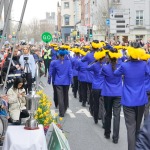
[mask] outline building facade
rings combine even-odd
[[[56,26],[56,16],[55,12],[50,12],[52,13],[46,12],[46,18],[41,20],[40,21],[40,27],[41,33],[46,32],[46,31],[52,33],[50,34],[54,35],[56,27],[55,24]]]
[[[71,39],[71,37],[70,37],[72,29],[74,29],[74,4],[73,0],[61,0],[61,30],[62,40],[63,42],[70,41]]]
[[[92,0],[91,10],[93,10],[93,15],[91,15],[91,21],[93,24],[93,39],[106,40],[107,40],[108,35],[109,33],[109,38],[112,39],[118,40],[122,42],[126,42],[130,40],[143,40],[146,42],[149,37],[150,37],[150,0]],[[110,23],[109,21],[107,22],[110,18]]]

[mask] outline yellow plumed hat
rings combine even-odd
[[[150,59],[150,54],[146,54],[142,56],[141,55],[141,60],[148,61],[146,60]]]
[[[87,54],[85,51],[81,50],[80,49],[79,53],[84,56]]]
[[[97,43],[93,42],[91,44],[93,48],[98,49],[99,49],[101,45],[99,44],[101,43]]]
[[[97,60],[104,58],[106,55],[107,50],[103,50],[105,51],[98,51],[94,53],[94,57],[96,61]]]
[[[140,48],[128,47],[127,50],[127,55],[132,58],[134,59],[141,60],[142,60],[142,59],[146,53],[144,49]]]
[[[54,50],[58,51],[60,49],[58,47],[54,47]]]
[[[100,47],[101,48],[107,45],[106,44],[105,42],[101,42],[99,43]]]
[[[75,53],[79,53],[80,51],[80,49],[78,48],[72,48],[72,51]]]
[[[122,49],[126,49],[126,47],[124,46],[119,45],[112,47],[118,50]]]
[[[88,49],[90,49],[90,46],[89,45],[85,45],[84,47],[83,45],[83,48]]]
[[[122,57],[122,54],[119,52],[113,52],[109,51],[109,54],[110,58],[114,58],[117,59]]]

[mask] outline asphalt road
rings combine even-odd
[[[69,108],[66,115],[65,116],[62,123],[63,125],[63,129],[68,139],[71,149],[72,150],[127,150],[127,139],[126,130],[123,113],[121,111],[120,131],[120,136],[118,144],[116,144],[112,143],[112,139],[108,140],[104,138],[104,130],[103,130],[101,121],[99,121],[97,125],[95,123],[88,110],[88,106],[85,108],[82,107],[80,102],[79,102],[78,98],[74,98],[71,89],[69,91]],[[52,86],[46,84],[46,78],[42,78],[43,84],[44,82],[46,86],[44,89],[45,93],[50,96],[52,101],[53,101],[53,93]],[[53,112],[58,112],[58,109],[55,109],[53,104],[52,109]]]
[[[120,136],[118,144],[116,144],[112,143],[112,139],[108,140],[104,138],[104,130],[103,130],[101,121],[99,120],[98,124],[95,124],[93,119],[88,110],[89,106],[83,108],[80,103],[78,99],[79,98],[74,98],[70,87],[69,94],[69,108],[62,122],[63,127],[63,131],[64,131],[67,138],[68,139],[71,150],[127,150],[127,139],[126,130],[123,113],[121,111],[120,131]],[[45,93],[49,96],[50,96],[51,101],[53,102],[53,91],[52,86],[47,84],[47,79],[43,77],[42,82],[46,85],[44,88]],[[58,112],[58,109],[55,109],[53,104],[52,106],[52,112]]]

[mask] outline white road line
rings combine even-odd
[[[67,114],[72,118],[76,118],[76,117],[72,112],[70,109],[67,109],[66,115]]]
[[[81,109],[75,113],[83,113],[88,117],[92,117],[90,113],[87,109]]]

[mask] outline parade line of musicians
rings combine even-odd
[[[71,48],[69,45],[63,45],[58,48],[57,44],[50,44],[51,50],[52,61],[50,63],[48,79],[48,83],[53,85],[54,94],[54,98],[55,108],[59,107],[59,116],[64,117],[66,111],[69,106],[69,101],[68,96],[69,86],[71,85],[73,94],[75,98],[79,97],[79,102],[81,102],[83,107],[86,107],[89,103],[89,110],[94,120],[95,124],[97,124],[98,120],[102,120],[104,131],[104,135],[106,139],[110,139],[110,136],[112,136],[113,143],[118,143],[119,137],[120,121],[120,117],[121,105],[123,109],[127,131],[128,146],[128,150],[135,150],[136,141],[142,120],[143,116],[145,120],[149,113],[150,91],[150,60],[149,62],[150,55],[146,53],[144,49],[140,48],[137,43],[134,43],[130,46],[126,46],[117,45],[113,47],[107,43],[95,40],[89,45],[81,47],[78,44]],[[111,123],[112,115],[114,116],[113,121],[113,130],[111,135]]]

